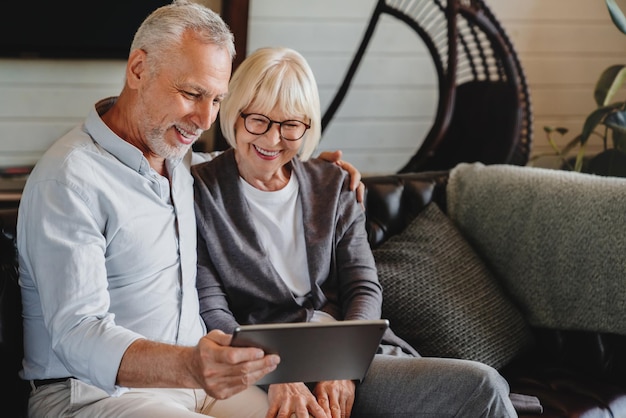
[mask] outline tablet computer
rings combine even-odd
[[[243,325],[236,328],[233,334],[231,346],[248,347],[252,346],[262,348],[266,353],[279,354],[281,361],[277,368],[255,383],[264,384],[295,382],[315,382],[329,380],[362,380],[365,375],[381,341],[383,334],[389,325],[388,319],[378,320],[354,320],[323,322],[286,323],[270,324]]]

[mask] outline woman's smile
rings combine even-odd
[[[254,144],[252,144],[252,145],[256,151],[259,156],[264,159],[273,159],[277,158],[281,151],[279,150],[271,151],[260,147]]]

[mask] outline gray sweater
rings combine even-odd
[[[239,324],[309,321],[315,310],[321,310],[339,320],[358,319],[376,319],[381,317],[382,292],[365,228],[365,213],[356,200],[354,192],[349,190],[348,177],[344,170],[325,161],[314,159],[304,162],[294,158],[291,164],[299,184],[299,197],[302,207],[308,265],[311,292],[301,297],[294,296],[271,264],[258,237],[248,210],[247,202],[239,183],[239,173],[232,148],[211,161],[191,167],[195,182],[195,196],[198,231],[198,270],[197,285],[200,302],[200,312],[209,329],[217,328],[229,333]],[[385,343],[398,346],[408,353],[417,354],[415,350],[389,330],[383,339]]]

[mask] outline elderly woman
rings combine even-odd
[[[300,54],[288,48],[263,48],[250,55],[235,72],[229,86],[230,91],[221,108],[221,130],[232,148],[212,161],[193,167],[198,229],[198,287],[201,314],[209,329],[218,328],[230,334],[238,324],[309,321],[328,321],[381,318],[382,292],[365,229],[365,214],[350,190],[346,173],[335,165],[309,158],[319,143],[321,131],[320,102],[315,78],[308,64]],[[364,380],[358,384],[352,381],[328,381],[307,385],[300,383],[271,384],[268,389],[269,403],[268,417],[317,417],[370,416],[507,417],[516,415],[508,397],[508,385],[494,369],[479,363],[452,359],[421,358],[413,348],[388,330]]]

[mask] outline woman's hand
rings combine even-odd
[[[339,381],[330,381],[318,382],[315,387],[313,392],[319,405],[324,409],[328,417],[337,418],[350,417],[355,397],[355,390],[356,386],[354,382],[350,380],[341,380]]]
[[[316,399],[308,388],[304,383],[285,383],[283,384],[273,384],[269,386],[268,397],[270,406],[267,414],[267,418],[308,418],[313,415],[316,418],[329,418],[332,416],[326,413],[318,403]]]

